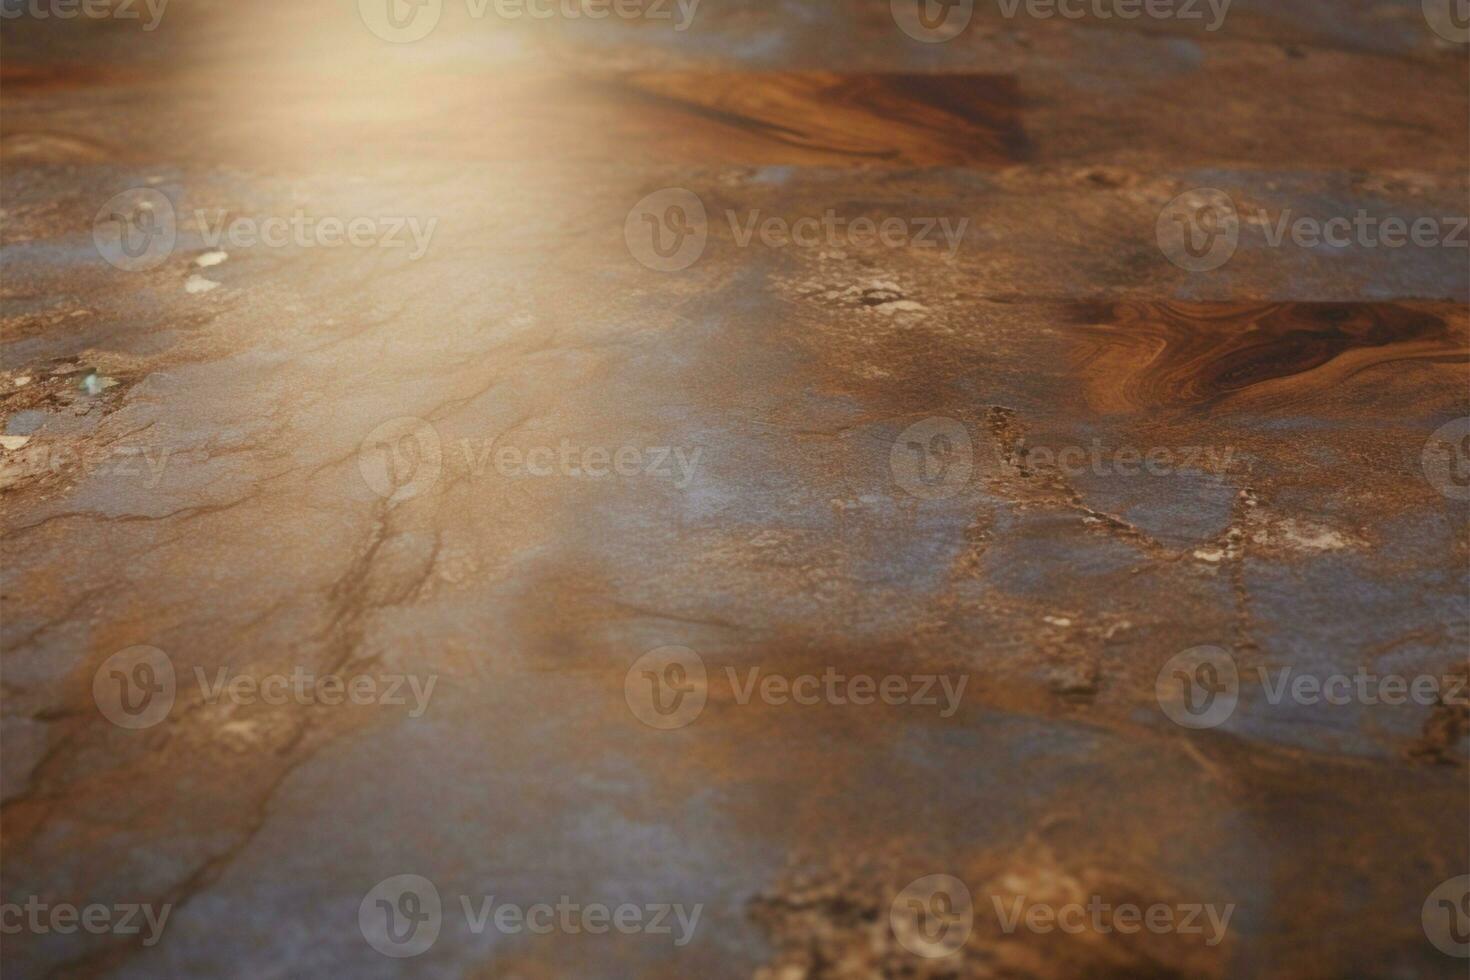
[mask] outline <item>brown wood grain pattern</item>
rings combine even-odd
[[[1011,76],[982,74],[924,75],[900,73],[845,74],[827,71],[753,73],[629,72],[605,80],[634,109],[653,114],[669,129],[694,130],[711,161],[728,158],[732,146],[752,148],[774,159],[806,163],[845,163],[867,161],[909,165],[1004,165],[1026,157],[1018,86]]]
[[[1078,303],[1073,311],[1088,335],[1079,361],[1090,405],[1113,412],[1203,409],[1255,395],[1290,394],[1327,387],[1375,366],[1410,360],[1463,364],[1470,358],[1465,309],[1454,304],[1395,302],[1352,302],[1212,303],[1167,301]]]

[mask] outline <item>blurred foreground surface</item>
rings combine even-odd
[[[1467,254],[1464,248],[1275,246],[1247,214],[1463,216],[1467,194],[1468,49],[1430,31],[1418,3],[1237,2],[1224,25],[1004,16],[987,7],[952,41],[924,44],[897,28],[887,3],[704,2],[692,24],[477,19],[453,3],[421,41],[375,37],[353,3],[173,3],[152,30],[121,19],[3,21],[3,197],[3,795],[3,901],[170,907],[160,937],[27,928],[2,937],[6,976],[485,976],[1464,977],[1428,937],[1431,891],[1470,870],[1464,701],[1314,703],[1271,696],[1280,674],[1466,678],[1466,505],[1424,475],[1425,440],[1467,408]],[[1088,902],[1233,906],[1225,934],[1005,929],[1011,908]],[[488,896],[500,903],[701,907],[691,933],[507,929],[474,918]],[[1191,273],[1160,249],[1160,213],[1194,187],[1223,190],[1243,212],[1238,251],[1222,268]],[[1182,728],[1161,708],[1155,681],[1174,656],[1206,644],[1228,652],[1240,675],[1235,709],[1214,728]],[[974,922],[948,957],[915,956],[890,913],[901,888],[932,873],[967,883]],[[402,874],[432,881],[442,904],[436,941],[413,958],[385,957],[368,941],[378,883]],[[932,704],[751,696],[747,680],[836,675],[933,681]],[[825,218],[931,225],[936,246],[760,235],[763,221]],[[155,245],[133,256],[107,237],[107,204]],[[693,196],[708,212],[703,253],[678,252]],[[697,654],[704,685],[655,654],[671,646]],[[678,694],[643,711],[643,683],[673,680]],[[651,211],[665,253],[639,244],[642,200]],[[371,696],[337,697],[312,681],[336,676]],[[916,482],[908,451],[938,454]]]

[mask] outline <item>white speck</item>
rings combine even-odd
[[[23,387],[29,384],[33,379],[29,376],[18,376],[13,381],[14,386],[19,387]]]
[[[1193,552],[1194,557],[1202,561],[1214,563],[1222,560],[1225,556],[1225,552],[1217,549],[1198,549]]]
[[[87,374],[81,385],[88,395],[93,396],[99,395],[103,391],[118,384],[117,380],[94,373]]]
[[[229,253],[219,250],[204,253],[196,257],[195,261],[195,265],[202,268],[206,268],[218,265],[226,261]]]
[[[1044,621],[1051,625],[1064,628],[1072,626],[1072,620],[1064,617],[1044,616]]]
[[[1282,529],[1287,542],[1301,549],[1318,551],[1337,550],[1348,548],[1351,542],[1341,534],[1330,529],[1289,520],[1282,523]]]
[[[207,293],[218,287],[220,283],[205,278],[197,275],[191,275],[185,283],[185,291],[191,295],[197,295]]]
[[[871,308],[879,312],[890,315],[896,312],[925,312],[927,308],[920,303],[910,300],[898,300],[881,304]]]
[[[0,447],[7,451],[14,451],[24,447],[30,440],[31,436],[0,436]]]

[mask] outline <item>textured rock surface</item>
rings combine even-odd
[[[1435,429],[1469,413],[1470,267],[1465,247],[1271,246],[1276,216],[1463,217],[1470,188],[1470,57],[1427,27],[1419,3],[1238,2],[1218,32],[1180,21],[1008,18],[986,3],[954,41],[924,45],[897,29],[887,3],[704,2],[693,25],[475,19],[454,3],[424,41],[389,45],[366,29],[353,4],[176,2],[153,32],[122,20],[4,21],[2,420],[0,515],[3,526],[3,901],[171,905],[162,939],[25,930],[2,937],[6,976],[540,976],[1463,977],[1426,936],[1420,909],[1439,883],[1470,871],[1469,716],[1463,702],[1309,704],[1269,696],[1278,672],[1467,677],[1467,508],[1425,478],[1422,457]],[[458,898],[506,901],[702,905],[695,936],[474,933]],[[1112,902],[1234,905],[1220,945],[1189,935],[1005,932],[992,901],[1060,904],[1097,894]],[[728,670],[766,674],[937,675],[966,685],[958,706],[745,703]],[[405,873],[433,880],[446,908],[438,942],[413,960],[380,956],[359,930],[358,907],[377,882]],[[924,961],[898,943],[888,910],[910,880],[941,872],[966,882],[976,903],[974,931],[952,957]],[[1241,673],[1236,711],[1218,728],[1187,730],[1161,711],[1155,681],[1173,656],[1203,644],[1229,650]],[[200,687],[232,675],[434,679],[428,704],[247,703]],[[671,645],[695,650],[708,669],[708,704],[686,728],[660,732],[634,717],[624,680],[641,655]],[[1156,232],[1168,202],[1199,186],[1225,191],[1242,214],[1238,251],[1223,268],[1193,273],[1168,259]],[[297,215],[431,227],[425,248],[247,244],[209,240],[220,219]],[[743,238],[752,218],[817,219],[969,220],[957,248],[841,241],[781,247]],[[153,268],[129,272],[102,261],[93,219],[111,197],[141,186],[178,216],[177,245]],[[641,264],[630,209],[677,186],[708,210],[708,245],[690,268],[666,273]],[[178,680],[168,717],[134,730],[103,717],[111,656],[140,644],[164,651]],[[913,424],[952,419],[973,443],[974,472],[947,496],[911,492],[894,460]],[[500,451],[636,448],[638,473],[506,475]],[[1118,454],[1169,451],[1158,473]]]

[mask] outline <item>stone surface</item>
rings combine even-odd
[[[932,45],[905,36],[884,3],[704,2],[693,23],[477,18],[456,2],[420,42],[378,39],[351,4],[199,2],[169,6],[153,31],[129,19],[5,20],[0,420],[0,501],[3,529],[3,901],[170,907],[162,938],[25,928],[0,940],[7,976],[502,976],[1463,977],[1428,935],[1431,891],[1470,870],[1468,560],[1462,419],[1470,413],[1470,265],[1464,245],[1271,244],[1278,216],[1463,219],[1470,186],[1470,59],[1411,3],[1236,2],[1218,31],[1187,21],[1013,16],[983,2],[959,37]],[[1234,907],[1222,942],[1191,934],[1006,930],[997,909],[1088,899]],[[513,933],[465,916],[491,895],[498,902],[700,906],[694,935]],[[438,941],[413,959],[381,956],[359,928],[359,906],[380,881],[406,873],[432,880],[444,904]],[[889,914],[908,883],[936,873],[964,881],[975,902],[973,930],[947,958],[918,958]],[[1223,267],[1193,273],[1167,255],[1169,203],[1202,187],[1228,194],[1241,219],[1238,249]],[[1184,728],[1160,705],[1177,655],[1204,645],[1229,654],[1240,676],[1235,709],[1215,728]],[[744,693],[752,676],[934,677],[934,704],[773,703]],[[672,731],[639,720],[643,656],[670,646],[689,650],[706,669],[703,711]],[[1282,672],[1435,678],[1427,702],[1274,697]],[[373,685],[369,704],[242,696],[214,685],[306,676]],[[119,680],[157,680],[166,663],[177,681],[166,717],[119,714]],[[151,263],[117,250],[110,213],[176,238]],[[903,220],[903,241],[846,240],[858,218]],[[700,227],[690,197],[707,213],[699,256],[651,248]],[[797,243],[760,231],[770,217],[795,227]]]

